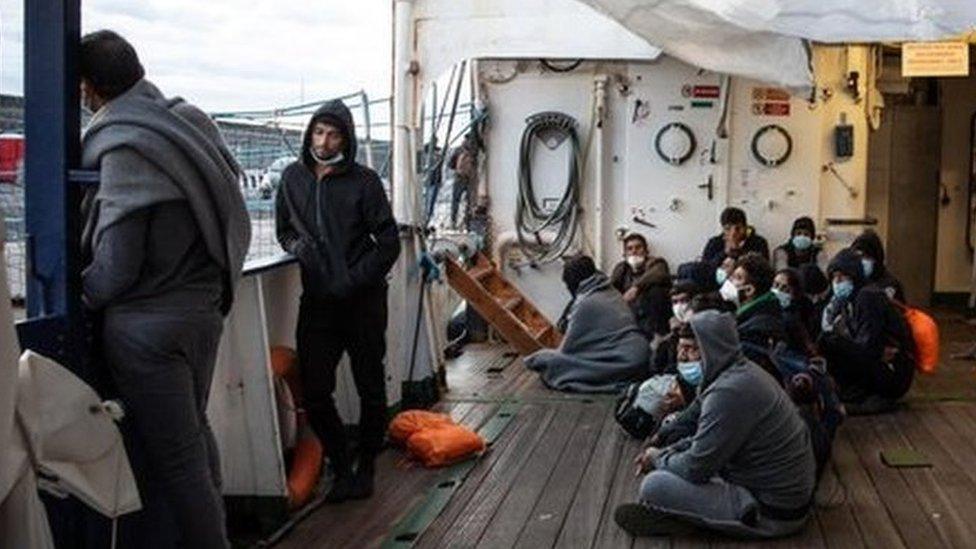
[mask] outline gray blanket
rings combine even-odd
[[[102,181],[93,202],[85,204],[87,221],[82,236],[82,250],[91,250],[104,230],[138,210],[172,200],[187,200],[208,252],[226,274],[224,313],[229,310],[249,246],[251,233],[250,222],[238,182],[239,167],[224,143],[217,128],[206,114],[179,98],[166,99],[151,82],[142,79],[128,91],[106,104],[93,118],[82,139],[82,167],[97,170],[104,155],[123,148],[134,150],[157,166],[175,185],[148,182],[134,174]]]
[[[542,380],[548,387],[558,390],[591,393],[605,393],[618,392],[632,382],[646,378],[649,372],[649,344],[637,327],[633,314],[618,292],[612,287],[607,276],[599,272],[582,282],[568,314],[568,327],[560,349],[544,349],[526,357],[524,361],[529,368],[539,372]]]

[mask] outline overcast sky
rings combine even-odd
[[[312,101],[365,89],[373,97],[386,97],[390,91],[391,29],[391,3],[387,0],[359,0],[353,3],[323,0],[83,0],[83,32],[105,28],[114,29],[133,43],[150,78],[169,96],[180,95],[209,111],[281,107],[299,103],[303,99]],[[23,8],[25,0],[0,0],[0,92],[21,94],[23,87]]]

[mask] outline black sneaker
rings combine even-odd
[[[372,460],[361,462],[353,478],[352,486],[348,497],[351,499],[368,499],[374,494],[374,474],[375,470]]]
[[[615,509],[614,518],[619,527],[634,537],[662,536],[694,532],[694,528],[671,515],[653,510],[639,503],[629,503],[620,505]]]
[[[340,503],[350,499],[354,484],[353,476],[348,475],[344,475],[335,477],[331,488],[325,497],[325,502],[332,504]]]

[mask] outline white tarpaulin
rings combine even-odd
[[[476,0],[416,0],[413,11],[416,33],[416,48],[424,85],[435,80],[455,64],[465,59],[488,58],[518,58],[655,59],[662,51],[609,18],[574,0],[498,0],[491,2]]]
[[[858,2],[850,0],[579,0],[593,7],[672,55],[694,65],[717,71],[750,77],[796,89],[807,87],[812,83],[807,67],[804,40],[827,42],[876,42],[944,39],[968,31],[976,25],[976,0],[875,0]]]
[[[829,42],[870,42],[944,39],[971,30],[976,24],[976,0],[877,0],[858,2],[850,0],[501,0],[493,3],[480,0],[417,0],[414,6],[417,51],[425,82],[429,82],[461,59],[484,57],[524,57],[635,59],[656,57],[657,48],[690,64],[718,72],[753,78],[797,90],[807,90],[813,83],[806,40]]]

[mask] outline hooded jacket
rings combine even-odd
[[[698,399],[700,410],[694,435],[668,447],[656,458],[655,467],[669,471],[691,482],[703,483],[718,475],[728,482],[748,489],[761,504],[783,510],[804,509],[810,504],[815,486],[815,463],[809,431],[793,402],[775,379],[743,356],[736,333],[735,321],[731,315],[714,311],[704,311],[693,316],[690,322],[702,353],[703,378]]]
[[[352,115],[341,101],[335,100],[323,104],[313,116],[304,134],[301,157],[283,171],[276,199],[276,228],[277,238],[283,249],[296,257],[301,266],[304,293],[318,300],[348,299],[386,286],[386,276],[398,257],[400,249],[396,222],[380,179],[374,171],[356,162],[357,143]],[[315,161],[310,152],[313,128],[320,121],[336,126],[345,136],[344,160],[336,166],[335,172],[316,180]]]
[[[867,388],[887,398],[898,398],[908,391],[914,376],[915,365],[914,354],[914,342],[906,322],[900,313],[891,303],[885,292],[864,278],[859,253],[849,248],[838,253],[831,262],[828,271],[831,276],[838,271],[853,279],[855,290],[847,300],[831,302],[824,314],[841,328],[823,332],[818,342],[825,354],[840,357],[861,368],[881,367],[891,369],[894,373],[888,386]],[[890,362],[884,362],[887,347],[898,351]]]
[[[870,277],[866,278],[865,285],[883,290],[887,295],[901,303],[905,302],[904,290],[900,282],[886,267],[884,247],[878,234],[871,230],[866,230],[853,241],[851,248],[861,252],[875,260],[873,271]]]

